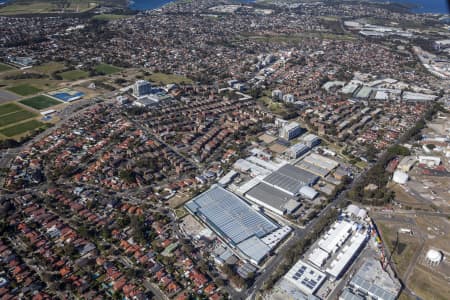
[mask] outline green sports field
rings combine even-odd
[[[3,117],[3,115],[10,114],[10,113],[22,110],[24,109],[18,105],[14,103],[7,103],[9,104],[0,105],[0,117]]]
[[[115,73],[121,71],[121,69],[117,67],[107,64],[100,64],[96,66],[95,65],[95,70],[100,73],[107,75]]]
[[[37,110],[45,109],[46,108],[57,105],[63,103],[49,97],[42,95],[38,95],[40,96],[37,96],[19,101],[21,103]]]
[[[12,113],[0,116],[0,127],[26,120],[37,116],[38,115],[30,111],[25,110],[21,110]]]
[[[19,84],[21,85],[11,86],[13,87],[8,87],[7,90],[11,91],[17,94],[22,96],[26,96],[30,95],[35,94],[42,91],[42,90],[33,86],[29,84]]]
[[[39,128],[45,125],[45,124],[36,120],[31,120],[25,122],[6,127],[0,130],[0,133],[8,137],[12,137],[21,134],[25,133],[25,132]]]

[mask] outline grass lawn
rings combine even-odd
[[[42,95],[38,95],[40,96],[37,96],[19,101],[21,103],[37,110],[39,110],[43,109],[56,105],[63,103],[49,97]]]
[[[14,68],[8,65],[1,63],[0,64],[0,72],[6,71],[14,69]]]
[[[0,105],[0,117],[4,116],[2,115],[10,114],[10,113],[23,110],[23,108],[14,103],[7,103],[9,104]]]
[[[72,71],[68,71],[61,73],[60,74],[64,80],[67,80],[72,81],[81,79],[86,78],[89,76],[88,72],[81,70],[70,70]]]
[[[45,124],[36,120],[32,120],[22,123],[13,125],[9,127],[4,128],[0,130],[0,133],[8,137],[12,137],[40,127],[44,126]]]
[[[116,67],[108,64],[100,64],[96,66],[95,65],[95,70],[100,73],[107,75],[119,72],[120,70],[121,72],[121,68]]]
[[[24,83],[26,84],[15,85],[17,86],[8,87],[7,90],[11,91],[17,94],[22,96],[26,96],[30,95],[35,94],[42,91],[42,90],[34,86]]]
[[[153,74],[149,76],[149,80],[153,82],[161,83],[165,85],[168,84],[192,84],[193,82],[192,80],[184,76],[173,74],[157,73],[153,73]]]
[[[9,114],[2,115],[0,119],[0,127],[1,127],[15,123],[29,119],[37,116],[37,114],[27,110],[18,110],[20,111],[13,112]]]
[[[117,20],[129,17],[127,15],[109,14],[100,14],[95,16],[91,18],[97,20],[109,21],[116,20]]]
[[[274,113],[277,114],[283,114],[286,110],[283,103],[281,102],[274,102],[270,97],[266,96],[263,96],[259,98],[258,97],[257,101],[261,101],[266,107]]]

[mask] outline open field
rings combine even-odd
[[[429,216],[427,212],[420,213],[420,210],[416,213],[406,214],[404,212],[394,213],[388,215],[375,217],[376,222],[381,232],[387,247],[392,251],[396,236],[396,232],[401,228],[407,228],[412,229],[414,235],[404,234],[399,234],[398,244],[393,256],[393,260],[398,270],[400,275],[408,287],[423,299],[447,299],[450,292],[450,288],[447,278],[450,278],[450,262],[447,258],[450,252],[450,244],[447,242],[450,234],[450,222],[448,218],[444,213],[442,216]],[[438,265],[432,266],[426,262],[425,255],[429,249],[435,249],[442,252],[444,256],[443,261]]]
[[[27,121],[22,123],[11,125],[13,126],[6,127],[0,130],[0,133],[8,137],[11,137],[22,134],[31,130],[33,130],[41,127],[45,125],[44,123],[38,121],[33,119],[34,120]]]
[[[408,284],[415,293],[423,299],[444,300],[448,299],[448,295],[450,295],[450,286],[446,280],[431,273],[423,267],[417,266],[412,275]]]
[[[42,95],[38,95],[40,96],[37,96],[19,101],[21,103],[37,110],[45,109],[46,108],[57,105],[63,103],[49,97]]]
[[[38,93],[42,91],[42,90],[32,85],[28,84],[19,84],[21,85],[11,86],[13,87],[8,87],[7,90],[11,91],[17,94],[22,96],[26,96]]]
[[[194,82],[190,79],[184,76],[174,74],[156,73],[151,74],[148,79],[153,82],[155,82],[165,84],[190,84]]]
[[[407,270],[410,264],[412,259],[420,247],[420,242],[414,237],[402,234],[399,234],[399,239],[395,251],[393,251],[396,240],[397,232],[399,226],[395,226],[391,224],[377,222],[378,225],[383,237],[383,239],[387,244],[387,246],[392,254],[392,259],[396,266],[400,276],[403,276]]]
[[[11,70],[14,68],[10,66],[2,63],[0,63],[0,72]]]
[[[175,196],[168,200],[169,207],[175,209],[175,208],[179,208],[181,206],[193,197],[187,193],[177,193]]]
[[[67,80],[72,81],[81,79],[86,78],[89,76],[88,72],[81,70],[70,70],[72,71],[68,71],[61,73],[60,74],[64,80]]]
[[[64,69],[64,64],[57,62],[50,62],[38,66],[34,66],[34,67],[30,69],[30,71],[34,71],[39,73],[43,73],[49,75],[54,72],[57,71]]]
[[[72,12],[83,12],[91,9],[97,7],[97,2],[90,0],[79,0],[57,1],[53,1],[55,2],[41,0],[29,1],[18,0],[11,4],[7,5],[0,9],[0,15],[32,14],[35,13],[59,13],[63,12],[67,13]]]
[[[395,200],[403,205],[404,205],[405,208],[409,208],[425,210],[431,210],[430,204],[427,202],[422,202],[418,200],[405,191],[403,187],[399,185],[394,183],[390,183],[389,186],[390,189],[395,192]]]
[[[96,66],[95,69],[98,72],[107,75],[119,72],[120,70],[121,72],[121,68],[116,67],[108,64],[100,64]]]

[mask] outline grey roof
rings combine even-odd
[[[340,296],[339,299],[348,300],[364,300],[364,298],[358,295],[352,293],[350,290],[346,288]]]
[[[327,170],[325,169],[308,162],[309,161],[302,161],[298,163],[297,162],[296,166],[307,171],[322,177],[324,177],[330,173],[329,170]]]
[[[248,257],[254,261],[254,262],[259,263],[270,251],[270,247],[261,241],[258,237],[254,236],[253,236],[238,244],[237,247],[240,250]]]
[[[286,164],[278,170],[272,173],[264,178],[264,182],[268,183],[268,184],[293,194],[297,194],[302,186],[308,185],[312,185],[319,177],[309,172],[288,164]]]
[[[232,244],[236,245],[252,236],[262,237],[270,233],[279,228],[279,226],[255,210],[239,197],[227,190],[219,186],[215,185],[210,189],[191,200],[185,205],[187,209],[201,218],[217,233],[223,237],[231,241]]]
[[[305,186],[300,189],[300,194],[310,199],[314,199],[317,196],[318,192],[312,188],[307,186]]]
[[[379,262],[373,259],[367,259],[363,264],[358,271],[350,281],[350,285],[355,287],[360,290],[374,295],[380,299],[387,300],[392,300],[396,299],[399,292],[400,292],[401,286],[398,280],[391,278],[388,273],[383,270]]]
[[[264,182],[261,182],[247,192],[246,196],[254,198],[268,205],[281,211],[284,211],[286,208],[286,204],[294,197],[284,192],[272,187]]]
[[[374,295],[380,299],[387,300],[394,300],[397,298],[396,295],[390,293],[377,285],[370,282],[357,275],[355,275],[352,279],[351,281],[352,285],[353,285],[364,291],[366,291],[373,295]]]

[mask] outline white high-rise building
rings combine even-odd
[[[150,94],[152,88],[151,83],[145,80],[138,80],[133,86],[133,94],[135,97],[139,97]]]

